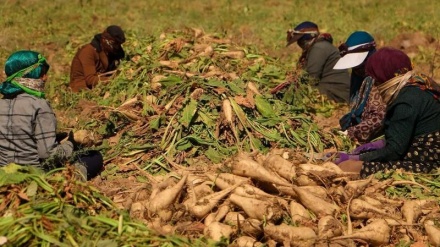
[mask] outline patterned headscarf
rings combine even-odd
[[[439,99],[440,95],[439,85],[431,79],[423,75],[419,75],[414,71],[409,57],[403,51],[389,47],[384,47],[375,52],[368,60],[366,66],[366,73],[375,79],[377,87],[384,101],[387,105],[391,104],[397,96],[401,89],[406,86],[415,86],[432,94],[435,99]]]

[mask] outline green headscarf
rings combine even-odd
[[[11,55],[8,59],[5,66],[5,71],[7,75],[10,74],[7,78],[5,82],[0,85],[0,93],[4,95],[12,95],[24,92],[29,94],[40,98],[44,98],[45,96],[44,92],[40,89],[32,88],[23,84],[23,82],[32,82],[32,79],[36,83],[44,86],[44,82],[42,82],[40,78],[43,65],[49,66],[46,61],[46,60],[41,54],[31,51],[20,51]],[[36,57],[38,61],[33,62]],[[19,71],[12,72],[17,69]],[[21,67],[25,67],[21,69]]]

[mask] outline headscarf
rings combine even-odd
[[[91,42],[92,46],[99,52],[103,50],[108,54],[109,62],[109,66],[108,71],[116,68],[116,61],[118,61],[125,57],[125,53],[121,45],[125,42],[125,35],[121,27],[115,25],[111,25],[105,29],[102,33],[95,35]]]
[[[18,51],[11,55],[6,62],[5,67],[7,78],[0,86],[0,93],[6,96],[12,96],[24,92],[40,98],[45,98],[44,90],[45,82],[41,78],[42,74],[47,72],[49,66],[47,63],[45,58],[39,53],[32,51]]]
[[[305,40],[301,41],[301,39],[297,42],[303,42],[302,48],[303,50],[301,55],[297,63],[297,69],[302,69],[306,67],[307,61],[307,56],[311,47],[317,42],[324,41],[331,43],[333,43],[333,39],[330,33],[320,33],[318,36],[309,40]]]
[[[287,46],[298,41],[310,40],[318,36],[319,34],[319,30],[317,24],[314,23],[309,21],[305,21],[296,26],[294,29],[289,29],[287,32]]]
[[[391,47],[384,47],[375,52],[368,60],[366,66],[366,73],[375,79],[377,87],[385,103],[389,105],[393,102],[402,88],[406,86],[414,86],[418,87],[422,90],[429,92],[437,100],[440,95],[439,85],[431,79],[423,75],[418,75],[413,69],[410,58],[402,51]]]
[[[333,43],[333,37],[328,33],[320,33],[318,27],[314,22],[306,21],[301,23],[294,28],[287,31],[287,46],[295,42],[301,47],[302,53],[297,63],[297,69],[301,69],[305,67],[307,62],[307,55],[310,49],[314,43],[321,41],[325,41]]]
[[[372,87],[373,87],[374,81],[372,77],[366,77],[360,88],[352,100],[350,112],[346,114],[341,118],[339,122],[342,130],[345,131],[351,126],[357,125],[362,121],[361,117],[365,107],[368,101]]]

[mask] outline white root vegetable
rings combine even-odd
[[[262,223],[260,220],[248,218],[247,219],[241,214],[237,212],[229,212],[225,217],[223,221],[224,224],[227,224],[237,228],[240,232],[244,235],[255,237],[260,236],[262,233],[262,226],[261,228]]]
[[[321,186],[301,186],[299,187],[314,195],[325,200],[329,200],[328,195],[327,197],[327,192],[325,188]],[[288,195],[296,199],[298,198],[298,196],[293,189],[292,186],[286,187],[288,186],[276,186],[277,189],[283,194]]]
[[[360,199],[364,201],[365,201],[373,206],[377,207],[381,207],[384,205],[381,202],[375,199],[365,195],[361,196],[357,199]]]
[[[379,216],[390,216],[390,213],[386,211],[372,205],[360,199],[354,199],[351,201],[350,208],[350,216],[357,219],[366,219],[373,218]]]
[[[94,137],[93,133],[87,130],[78,130],[73,133],[74,138],[75,142],[84,146],[90,146],[94,144]]]
[[[371,218],[367,220],[367,225],[370,222],[377,221],[375,220],[381,219],[385,220],[389,226],[413,226],[418,224],[408,224],[402,220],[388,218],[385,216],[386,217],[375,218]]]
[[[434,208],[437,204],[435,201],[429,200],[406,200],[401,208],[402,216],[406,219],[406,223],[411,224],[417,221],[420,216],[423,212],[421,211],[425,209],[430,209]]]
[[[247,216],[254,219],[263,220],[278,220],[282,215],[282,209],[278,206],[272,202],[266,201],[240,196],[235,194],[231,194],[229,198],[230,201],[239,207],[243,209]]]
[[[227,214],[230,210],[230,206],[228,202],[226,202],[219,206],[217,211],[214,213],[209,214],[205,219],[204,221],[205,225],[208,225],[213,222],[220,222]]]
[[[227,188],[236,184],[240,184],[249,183],[250,179],[246,177],[239,176],[229,173],[219,173],[217,174],[209,173],[205,175],[217,186],[221,189],[223,189]]]
[[[406,200],[401,208],[401,210],[402,214],[406,221],[406,223],[411,223],[415,222],[422,213],[421,207],[415,202]]]
[[[380,182],[376,181],[376,182],[371,184],[368,188],[365,189],[365,194],[370,196],[373,197],[375,197],[371,195],[374,194],[379,193],[381,192],[390,185],[393,181],[393,179],[386,179],[388,180],[378,181]]]
[[[343,227],[341,223],[333,217],[331,216],[324,216],[319,220],[318,225],[318,235],[320,239],[329,239],[337,236],[341,236],[343,232]]]
[[[311,218],[309,212],[300,204],[294,201],[291,201],[289,207],[290,215],[292,219],[293,222],[300,222],[306,220],[310,220]]]
[[[204,224],[207,225],[212,224],[210,223],[215,222],[216,212],[212,213],[211,213],[207,215],[204,219]]]
[[[221,191],[211,194],[197,200],[194,204],[189,206],[188,210],[190,213],[198,218],[202,218],[206,216],[212,209],[218,205],[219,201],[223,199],[225,197],[239,185],[240,184],[237,184]]]
[[[149,212],[153,214],[159,211],[164,209],[168,209],[171,204],[174,203],[181,191],[185,183],[188,176],[186,175],[182,177],[182,178],[178,183],[171,187],[159,192],[152,198],[150,198],[146,207],[149,211]]]
[[[360,180],[348,181],[344,188],[346,197],[346,201],[347,201],[351,198],[355,199],[356,198],[360,196],[360,195],[364,193],[365,189],[371,182],[373,178],[373,176],[368,177],[370,178],[364,180]]]
[[[229,238],[233,232],[233,228],[231,226],[217,222],[212,222],[211,224],[206,227],[205,228],[203,232],[204,232],[204,235],[216,241],[220,241],[222,237]]]
[[[298,173],[301,173],[307,175],[312,174],[316,176],[324,178],[335,177],[340,174],[342,174],[342,170],[340,171],[322,166],[323,165],[317,165],[306,163],[307,164],[302,164],[298,165],[299,170]]]
[[[320,165],[325,168],[333,171],[338,174],[342,174],[345,173],[339,166],[332,162],[326,162]]]
[[[279,155],[270,155],[264,160],[263,165],[264,167],[276,173],[280,176],[289,181],[296,177],[295,169],[295,165],[292,163],[288,161]]]
[[[264,227],[264,233],[271,238],[278,242],[285,243],[290,243],[290,246],[294,247],[299,246],[297,247],[309,246],[313,246],[317,238],[316,233],[311,228],[305,227],[299,227],[289,226],[285,224],[279,225],[268,225]]]
[[[246,219],[240,226],[239,228],[243,234],[244,235],[255,237],[262,235],[263,231],[262,227],[263,223],[260,221],[256,219]]]
[[[255,179],[259,181],[267,182],[276,184],[281,185],[289,186],[291,184],[280,177],[275,173],[268,170],[258,163],[243,153],[239,153],[235,158],[231,166],[233,174],[241,176],[249,177]]]
[[[223,102],[223,110],[225,117],[228,122],[228,123],[232,124],[233,122],[233,113],[231,104],[229,100],[228,99],[224,99]]]
[[[245,57],[245,53],[243,51],[239,50],[235,51],[227,51],[220,53],[224,56],[234,59],[241,59]]]
[[[296,186],[292,186],[293,189],[298,196],[298,198],[303,205],[314,213],[319,216],[328,215],[333,215],[341,209],[336,205],[332,203],[327,202],[324,200],[308,192],[300,187]]]
[[[401,207],[403,204],[403,200],[396,200],[388,198],[383,195],[379,193],[375,193],[373,194],[369,194],[367,195],[381,202],[382,204],[393,207]],[[369,186],[368,188],[370,188]]]
[[[234,240],[234,242],[232,246],[241,247],[256,247],[263,246],[263,244],[255,239],[251,237],[247,236],[242,236]]]
[[[233,191],[235,195],[236,194],[242,196],[251,198],[260,199],[274,198],[276,196],[267,193],[260,189],[254,186],[247,184],[242,184]]]
[[[360,239],[365,241],[369,243],[373,246],[382,246],[388,244],[390,237],[391,229],[388,225],[386,221],[382,219],[379,219],[358,230],[352,234],[332,238],[332,240],[349,239]]]
[[[243,224],[245,220],[245,217],[241,214],[237,212],[232,212],[232,211],[228,213],[227,213],[223,221],[223,223],[234,226],[236,226],[240,224]]]
[[[148,201],[139,201],[132,204],[130,208],[130,216],[134,218],[144,218],[144,213],[146,209],[145,206],[147,202]]]
[[[169,209],[164,209],[160,210],[155,213],[159,219],[163,222],[167,222],[167,221],[171,220],[171,219],[173,216],[173,211]]]
[[[230,210],[230,203],[227,201],[221,205],[218,209],[215,219],[215,221],[221,221],[227,214]]]
[[[234,190],[235,194],[247,197],[256,198],[256,199],[261,198],[265,198],[274,197],[274,195],[269,194],[258,188],[247,183],[250,179],[239,176],[231,174],[225,173],[221,173],[217,175],[211,174],[207,174],[208,178],[214,182],[216,186],[221,189],[225,189],[233,185],[239,183],[243,183]]]
[[[247,87],[247,88],[253,92],[253,93],[257,95],[261,95],[261,94],[256,86],[253,82],[248,82]]]
[[[299,174],[295,180],[295,183],[300,186],[318,186],[318,183],[318,182],[306,175],[301,174],[300,176]],[[322,183],[320,182],[319,182],[320,185]]]
[[[440,247],[440,229],[434,226],[434,222],[432,220],[428,220],[424,222],[424,226],[426,233],[427,231],[428,238],[431,244],[436,247]]]
[[[210,186],[204,183],[199,185],[193,188],[193,192],[196,198],[200,198],[211,194],[214,193]]]

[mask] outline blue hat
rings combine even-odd
[[[287,35],[287,46],[301,39],[309,40],[315,37],[319,34],[319,30],[317,24],[314,23],[309,21],[305,21],[296,26],[292,31],[292,29],[288,30]]]
[[[376,44],[372,35],[367,32],[363,31],[354,31],[348,38],[346,42],[339,47],[341,57],[335,65],[333,69],[343,69],[352,68],[357,66],[363,63],[366,59],[370,51],[375,51]]]

